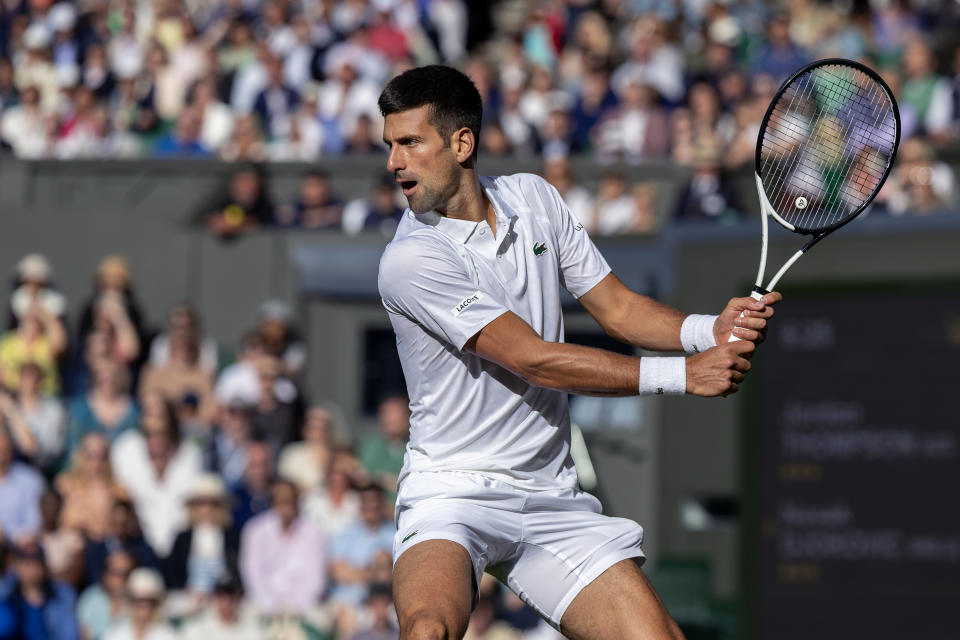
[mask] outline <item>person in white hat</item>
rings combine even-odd
[[[156,570],[142,567],[132,571],[127,582],[127,591],[130,607],[130,615],[128,620],[108,630],[103,640],[176,640],[178,636],[166,621],[162,613],[165,596],[165,589],[162,577]]]
[[[182,598],[178,598],[178,607],[195,614],[213,591],[217,581],[225,575],[236,574],[238,570],[239,537],[236,531],[229,527],[230,515],[227,492],[221,477],[214,473],[201,473],[195,479],[187,500],[189,525],[176,536],[170,553],[164,565],[164,577],[169,588],[183,591]]]

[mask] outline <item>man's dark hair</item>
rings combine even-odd
[[[411,69],[393,78],[384,89],[379,98],[378,105],[383,116],[429,105],[428,120],[443,139],[445,144],[449,144],[450,136],[460,128],[467,127],[473,132],[478,148],[482,113],[482,100],[476,87],[466,75],[450,66],[430,65]],[[474,156],[478,153],[475,147]]]

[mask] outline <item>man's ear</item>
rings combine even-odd
[[[477,141],[472,131],[467,127],[462,127],[451,135],[451,147],[458,162],[461,163],[467,162],[473,155],[476,148]]]

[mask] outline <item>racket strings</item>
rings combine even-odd
[[[760,175],[768,199],[779,216],[799,229],[813,231],[831,227],[858,213],[864,203],[871,199],[883,179],[896,147],[897,129],[893,105],[886,91],[868,75],[854,68],[836,64],[815,67],[796,78],[783,90],[766,122],[762,133]]]

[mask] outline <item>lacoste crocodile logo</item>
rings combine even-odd
[[[414,531],[402,539],[401,544],[402,544],[406,543],[409,539],[417,535],[418,531]]]
[[[542,242],[538,244],[536,242],[533,247],[533,252],[535,256],[539,256],[546,252],[547,252],[547,246]]]

